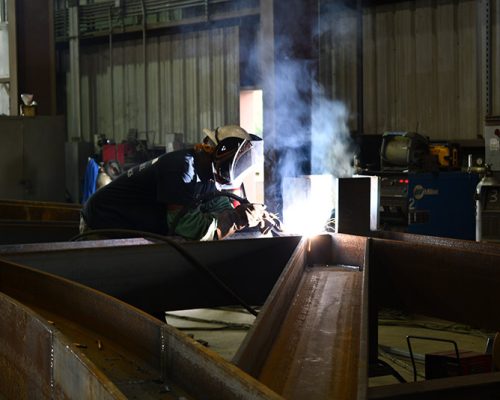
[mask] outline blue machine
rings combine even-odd
[[[408,232],[418,234],[473,240],[475,239],[475,191],[480,177],[476,174],[454,171],[448,172],[424,173],[410,173],[408,187]]]

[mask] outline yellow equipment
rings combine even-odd
[[[433,144],[429,144],[429,148],[431,155],[435,156],[437,161],[440,168],[447,169],[459,169],[459,155],[458,146],[453,144],[442,144],[444,143],[437,144]]]

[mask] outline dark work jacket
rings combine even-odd
[[[83,217],[90,229],[130,229],[151,232],[166,235],[169,231],[167,221],[167,206],[177,207],[191,204],[204,195],[216,191],[210,155],[203,152],[197,152],[193,149],[185,149],[169,153],[139,165],[127,171],[112,182],[96,191],[85,204],[82,213]]]

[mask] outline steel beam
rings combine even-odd
[[[81,205],[77,204],[72,204],[52,202],[30,201],[20,200],[0,199],[0,220],[42,221],[68,221],[79,222]]]
[[[389,400],[448,400],[493,399],[497,398],[500,391],[500,372],[487,373],[447,378],[418,382],[404,384],[388,385],[370,388],[368,394],[368,399]]]
[[[80,210],[81,206],[77,204],[71,204],[52,202],[24,201],[25,200],[0,200],[0,244],[31,243],[44,242],[65,241],[78,234],[79,228]]]
[[[240,348],[234,360],[237,365],[288,399],[362,399],[366,397],[367,379],[367,354],[368,304],[366,264],[369,241],[365,238],[348,238],[355,246],[339,250],[337,241],[331,236],[312,239],[304,239],[299,245],[264,306],[253,327]]]
[[[452,239],[426,237],[402,234],[382,234],[372,238],[339,234],[317,236],[311,239],[293,237],[235,240],[215,242],[185,242],[180,245],[248,302],[264,306],[234,359],[237,366],[263,383],[269,392],[288,398],[385,398],[389,399],[450,398],[486,398],[500,387],[500,375],[495,373],[367,389],[367,365],[377,357],[377,307],[386,306],[468,324],[474,327],[499,330],[500,318],[490,305],[500,303],[499,284],[500,246]],[[159,318],[165,310],[234,304],[231,298],[217,288],[179,252],[168,244],[152,243],[139,238],[107,241],[0,246],[1,265],[20,263],[74,280],[117,297]],[[57,319],[56,327],[70,331],[76,317],[81,331],[94,313],[98,313],[103,305],[89,295],[93,290],[72,293],[82,308],[65,308],[70,292],[59,285],[47,287],[30,277],[35,271],[14,276],[0,275],[0,290],[49,320]],[[103,314],[115,316],[116,331],[109,327],[107,321],[91,321],[96,335],[70,341],[92,343],[103,338],[118,340],[126,348],[148,356],[148,351],[140,343],[153,335],[150,321],[160,322],[141,313],[140,322],[131,322],[128,310],[112,308]],[[195,366],[186,363],[173,382],[181,387],[188,387],[192,382],[182,381],[192,370],[203,371],[207,364]],[[187,357],[180,343],[176,357]],[[98,367],[108,369],[109,365],[92,360]]]
[[[9,244],[36,243],[41,241],[48,242],[65,241],[78,234],[78,225],[76,222],[50,221],[12,221],[0,220],[0,244]]]
[[[16,246],[0,246],[0,257],[47,272],[73,280],[113,296],[162,319],[165,311],[191,308],[217,306],[235,304],[234,299],[222,291],[187,259],[174,248],[167,244],[134,245],[127,239],[103,242],[102,246],[98,247],[100,242],[61,244],[59,248],[57,244]],[[300,238],[295,236],[288,237],[204,242],[187,242],[179,244],[249,304],[254,305],[263,304],[277,279],[286,265]]]
[[[373,239],[371,257],[371,268],[378,304],[384,306],[467,324],[478,328],[500,330],[500,316],[492,305],[500,303],[500,293],[497,289],[500,285],[500,252],[495,250],[495,246],[485,246],[479,243],[469,242],[469,246],[460,247],[458,242],[436,245],[378,239]]]
[[[463,250],[466,250],[474,252],[500,254],[500,244],[491,242],[477,242],[473,241],[433,236],[419,235],[399,232],[383,231],[379,231],[377,232],[372,232],[372,236],[382,239],[392,240],[425,245],[437,246],[449,248],[459,252]]]
[[[0,362],[0,397],[21,399],[38,398],[93,398],[114,399],[137,398],[177,399],[181,397],[211,399],[279,399],[280,397],[257,381],[179,331],[122,302],[89,288],[49,274],[4,261],[0,261]]]

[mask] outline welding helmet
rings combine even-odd
[[[237,188],[241,185],[243,179],[257,163],[259,155],[256,146],[256,142],[263,140],[259,137],[249,133],[239,126],[233,125],[229,125],[218,128],[213,131],[207,129],[203,130],[206,135],[204,142],[214,147],[213,157],[214,175],[217,183],[226,189]]]

